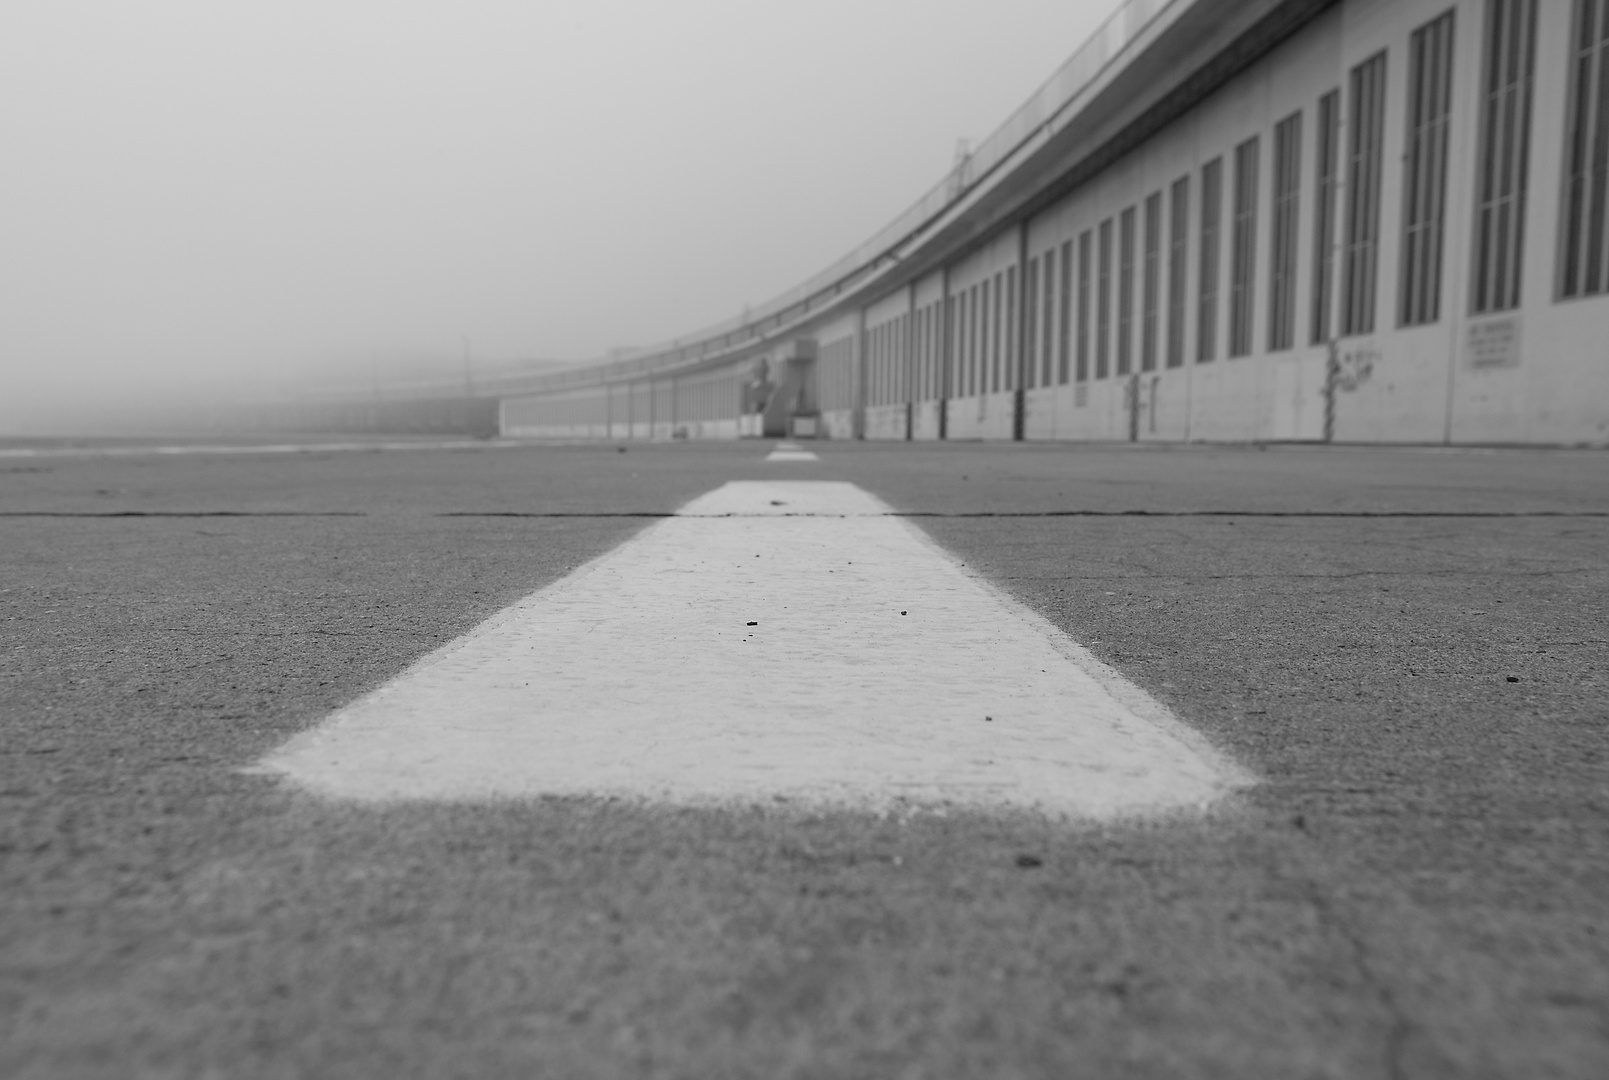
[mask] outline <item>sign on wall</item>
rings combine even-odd
[[[1467,363],[1474,368],[1492,368],[1518,366],[1520,358],[1520,318],[1512,316],[1469,322],[1466,329],[1465,352]]]

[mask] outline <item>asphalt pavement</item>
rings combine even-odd
[[[242,453],[0,453],[0,1075],[23,1077],[859,1076],[1600,1077],[1609,1073],[1609,457],[1592,451],[817,444],[820,462],[763,463],[767,443],[356,448]],[[866,814],[671,808],[587,797],[373,808],[322,800],[242,769],[425,654],[724,481],[777,478],[851,480],[903,512],[955,556],[1086,645],[1253,773],[1259,783],[1209,814],[1095,827],[1004,813]]]

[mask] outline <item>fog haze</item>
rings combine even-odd
[[[523,361],[592,359],[615,347],[650,344],[734,315],[813,274],[881,227],[945,174],[959,138],[981,139],[1023,101],[1117,5],[1115,0],[867,1],[785,4],[717,1],[542,3],[286,0],[248,5],[152,0],[117,3],[21,0],[0,10],[0,434],[68,427],[105,406],[162,398],[276,394],[307,383],[381,378]]]

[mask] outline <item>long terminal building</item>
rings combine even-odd
[[[743,317],[634,354],[556,372],[501,400],[501,432],[521,437],[645,439],[775,436],[901,440],[1068,440],[1603,444],[1609,441],[1609,0],[1130,0],[1023,105],[907,212],[833,266]]]

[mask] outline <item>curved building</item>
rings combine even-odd
[[[1129,0],[1040,90],[903,216],[831,267],[745,317],[630,356],[560,371],[501,401],[501,430],[510,436],[644,438],[782,435],[877,439],[1268,440],[1594,444],[1609,442],[1609,0]]]

